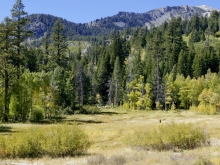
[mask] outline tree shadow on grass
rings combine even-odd
[[[76,123],[77,125],[88,124],[101,124],[105,122],[101,121],[89,120],[84,120],[77,119],[73,120],[67,120],[67,123],[72,124]]]
[[[110,112],[101,112],[101,115],[110,115],[108,116],[121,114],[127,114],[125,113]]]
[[[61,123],[65,123],[66,119],[65,121],[66,117],[53,117],[50,119],[45,119],[37,122],[33,121],[31,121],[31,123],[36,124],[52,124]]]
[[[0,124],[0,133],[11,133],[12,132],[12,128],[8,126],[1,126]]]

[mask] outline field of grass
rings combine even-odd
[[[68,42],[68,47],[70,51],[71,52],[75,54],[78,53],[79,45],[81,47],[81,51],[83,55],[84,54],[89,46],[90,46],[90,43],[86,41],[68,41],[67,44]]]
[[[137,164],[138,165],[182,165],[188,164],[186,165],[212,164],[220,164],[220,115],[202,115],[194,113],[190,111],[167,112],[163,111],[152,111],[148,112],[144,111],[132,111],[114,110],[110,109],[108,110],[102,110],[102,113],[98,115],[77,115],[67,116],[62,120],[57,122],[58,126],[62,122],[69,124],[77,123],[78,126],[84,130],[89,137],[91,144],[87,154],[75,157],[54,158],[46,157],[38,159],[10,159],[8,160],[0,158],[0,165],[5,164],[9,165],[13,164],[24,165],[28,164],[39,165],[53,165],[57,164],[68,165],[81,165],[98,164],[103,165],[107,164],[118,165],[124,164],[131,165]],[[179,123],[191,123],[196,126],[203,129],[210,137],[210,145],[188,150],[180,150],[158,151],[149,150],[139,147],[135,147],[126,143],[127,140],[132,138],[137,131],[149,129],[155,127],[172,123],[172,122]],[[18,123],[16,124],[2,124],[4,129],[0,129],[0,134],[12,134],[18,132],[22,129],[27,129],[31,128],[34,129],[38,127],[49,127],[50,124],[30,124],[26,123],[24,124]]]

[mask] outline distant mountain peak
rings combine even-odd
[[[217,10],[209,6],[205,5],[200,5],[202,6],[195,6],[202,9],[206,11],[207,12],[211,12],[215,10]]]
[[[209,6],[205,5],[197,6],[192,6],[185,5],[181,6],[166,6],[162,8],[153,9],[144,13],[140,13],[121,11],[117,15],[110,16],[103,18],[97,19],[88,23],[80,24],[73,23],[63,19],[63,23],[65,27],[65,31],[68,36],[81,35],[85,36],[90,35],[107,35],[113,30],[123,30],[124,28],[145,27],[150,28],[159,26],[166,21],[168,22],[174,17],[180,17],[183,19],[188,20],[192,18],[196,14],[202,16],[209,17],[215,9]],[[28,27],[28,29],[34,31],[35,38],[39,38],[44,36],[45,32],[51,31],[53,25],[58,18],[50,15],[40,14],[34,14],[30,16],[31,22]]]

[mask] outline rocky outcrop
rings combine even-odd
[[[197,13],[201,16],[210,16],[210,14],[214,9],[210,7],[205,5],[192,7],[186,5],[182,6],[169,6],[152,10],[145,13],[124,12],[120,12],[114,16],[104,17],[106,18],[97,19],[88,23],[80,24],[73,23],[61,18],[65,27],[65,31],[67,36],[80,35],[86,36],[91,35],[106,35],[112,30],[121,30],[127,27],[133,28],[134,27],[146,27],[150,28],[154,26],[159,26],[165,21],[170,21],[172,17],[180,17],[183,19],[189,19]],[[31,21],[27,28],[33,31],[36,38],[43,36],[46,31],[50,33],[53,25],[58,18],[54,16],[42,14],[34,14],[29,16]]]

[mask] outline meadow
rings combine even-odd
[[[0,158],[0,164],[5,164],[10,165],[14,164],[21,165],[50,165],[54,164],[83,165],[96,164],[105,165],[109,164],[118,165],[123,164],[132,165],[136,164],[141,165],[158,165],[162,164],[171,165],[183,165],[187,164],[189,165],[212,164],[216,165],[220,164],[220,124],[219,115],[207,115],[199,114],[189,111],[128,111],[116,109],[104,109],[101,114],[95,115],[76,115],[66,116],[51,123],[34,124],[30,123],[1,124],[0,133],[2,136],[7,134],[12,135],[26,129],[36,130],[40,128],[49,128],[57,125],[59,126],[66,125],[75,127],[75,125],[82,130],[83,130],[88,137],[90,142],[90,146],[85,154],[73,156],[61,156],[57,157],[45,156],[33,158]],[[152,149],[146,148],[140,145],[133,145],[132,143],[137,135],[138,132],[144,132],[153,128],[157,129],[161,127],[166,126],[175,122],[178,125],[190,125],[191,127],[195,127],[203,131],[206,136],[207,134],[207,144],[196,147],[189,148],[173,147],[164,150]]]

